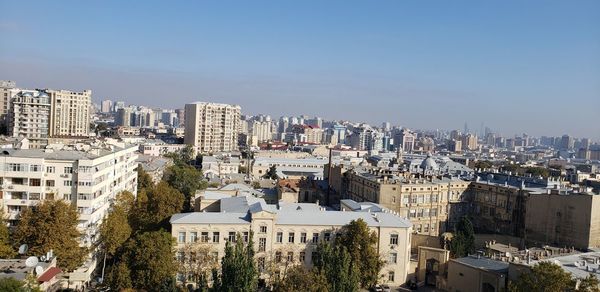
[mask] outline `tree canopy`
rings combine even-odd
[[[466,216],[463,216],[457,225],[454,233],[449,245],[452,257],[457,258],[463,257],[475,251],[475,242],[474,231],[472,223]]]
[[[203,176],[201,171],[189,165],[180,165],[176,164],[171,166],[165,171],[164,180],[172,187],[176,189],[184,195],[185,200],[184,211],[189,211],[191,208],[191,201],[197,190],[204,189],[207,187],[207,183]]]
[[[576,282],[571,277],[570,273],[566,272],[559,266],[550,262],[542,261],[532,267],[530,272],[525,272],[521,274],[517,281],[510,285],[510,291],[518,292],[539,291],[566,291],[575,289]]]
[[[132,229],[129,223],[128,215],[125,208],[117,203],[106,217],[100,226],[100,239],[108,255],[113,256],[115,255],[117,250],[131,237]]]
[[[151,176],[143,169],[141,165],[138,165],[137,169],[138,179],[138,191],[143,189],[147,189],[153,187],[154,183]]]
[[[347,292],[358,291],[361,281],[364,276],[360,272],[358,265],[354,263],[351,255],[346,247],[342,245],[336,245],[326,242],[320,242],[317,248],[316,258],[314,262],[314,271],[318,277],[324,277],[327,281],[328,287],[328,291],[342,291]]]
[[[182,211],[184,202],[184,197],[178,190],[171,187],[165,182],[161,182],[151,188],[142,190],[139,194],[134,208],[135,218],[132,218],[134,228],[142,230],[158,230],[161,228],[169,229],[168,220],[174,214]]]
[[[275,180],[276,180],[279,178],[277,174],[277,169],[275,165],[272,165],[269,169],[265,174],[263,177],[264,178]]]
[[[4,209],[0,208],[0,258],[5,259],[13,258],[16,254],[15,249],[11,246],[11,242],[9,237],[10,233],[5,219],[5,215],[3,210]]]
[[[343,227],[341,235],[337,240],[336,244],[345,247],[350,254],[352,260],[352,264],[356,266],[361,276],[360,279],[360,285],[364,288],[370,288],[376,284],[379,276],[379,273],[384,263],[381,259],[376,248],[377,240],[377,235],[374,231],[370,233],[367,223],[361,219],[352,221]]]
[[[250,233],[248,244],[244,243],[243,238],[238,234],[236,243],[226,242],[225,254],[221,262],[221,270],[220,275],[213,274],[219,278],[214,280],[214,291],[241,292],[251,292],[256,291],[257,287],[258,273],[254,260],[254,255],[252,233]]]
[[[127,242],[124,247],[125,251],[121,260],[128,264],[129,272],[133,287],[150,291],[156,291],[156,287],[162,286],[173,279],[177,270],[177,265],[173,248],[175,242],[170,233],[162,230],[158,231],[144,232],[138,234]],[[127,278],[120,281],[126,282]],[[117,270],[125,270],[122,267]]]
[[[56,254],[58,261],[58,266],[65,271],[72,271],[82,264],[87,254],[87,249],[79,246],[79,241],[81,234],[77,229],[78,219],[78,214],[74,206],[61,200],[45,200],[35,207],[25,208],[21,211],[20,219],[13,236],[13,241],[16,245],[25,244],[29,246],[27,253],[29,255],[39,256],[44,254],[51,250]]]

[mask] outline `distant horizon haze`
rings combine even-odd
[[[182,108],[186,102],[203,101],[240,104],[244,114],[269,114],[274,118],[304,114],[332,120],[364,121],[378,127],[385,121],[414,129],[462,129],[466,120],[473,132],[479,132],[481,123],[506,137],[524,133],[534,136],[561,136],[565,134],[600,141],[600,1],[479,1],[425,2],[391,1],[213,2],[147,1],[143,4],[118,1],[87,2],[72,1],[0,1],[0,36],[0,80],[15,80],[20,88],[91,89],[96,103],[104,99],[121,100],[131,104],[168,108]]]

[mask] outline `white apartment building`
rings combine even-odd
[[[159,156],[180,151],[187,145],[183,144],[169,144],[161,140],[148,140],[139,145],[139,152],[145,155],[155,156]]]
[[[196,150],[201,153],[228,152],[238,150],[238,137],[240,125],[240,120],[241,108],[237,105],[233,105],[214,103],[199,102],[185,105],[185,129],[184,144],[193,145]]]
[[[12,98],[10,103],[8,133],[11,137],[24,137],[29,140],[31,148],[41,148],[48,144],[48,125],[51,105],[49,95],[43,91],[31,90],[22,90]]]
[[[98,229],[112,202],[118,193],[127,190],[137,195],[136,146],[126,145],[121,144],[116,146],[107,145],[102,147],[86,145],[65,146],[46,149],[23,149],[19,150],[5,149],[0,155],[0,199],[3,208],[8,217],[9,223],[13,226],[17,223],[19,213],[23,208],[36,205],[42,200],[51,199],[60,199],[68,201],[75,205],[79,214],[79,221],[78,228],[83,234],[81,241],[82,246],[93,247],[99,236]],[[96,266],[95,258],[91,256],[82,266],[69,275],[69,282],[74,283],[84,283],[90,280],[91,275]]]
[[[82,92],[77,92],[65,90],[52,90],[48,89],[47,92],[51,99],[51,111],[49,127],[49,133],[50,137],[86,137],[90,135],[91,105],[91,100],[92,90],[85,90]]]
[[[171,217],[172,235],[177,241],[178,259],[183,256],[183,251],[188,245],[199,244],[207,246],[212,255],[220,259],[224,256],[226,242],[235,240],[238,233],[247,241],[249,233],[253,233],[255,257],[261,278],[268,281],[270,269],[274,265],[276,270],[283,275],[285,266],[302,264],[308,267],[312,267],[317,245],[321,241],[330,241],[340,234],[340,228],[354,220],[362,219],[378,235],[377,250],[385,263],[381,271],[381,282],[396,286],[406,282],[409,271],[411,236],[412,229],[409,221],[392,214],[384,212],[373,213],[369,212],[327,211],[315,204],[289,203],[291,204],[267,205],[264,200],[250,196],[220,198],[218,204],[219,212],[200,212],[176,214]],[[187,276],[180,273],[177,278],[181,283]]]

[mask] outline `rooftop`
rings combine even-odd
[[[508,270],[509,263],[505,262],[477,256],[468,256],[461,258],[454,259],[452,260],[468,266],[479,269],[496,272],[507,272]]]

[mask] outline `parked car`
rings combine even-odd
[[[383,290],[381,286],[382,285],[376,284],[375,286],[371,287],[371,289],[370,290],[374,292],[383,292]]]
[[[383,292],[391,292],[391,290],[390,286],[384,284],[384,285],[381,286]]]

